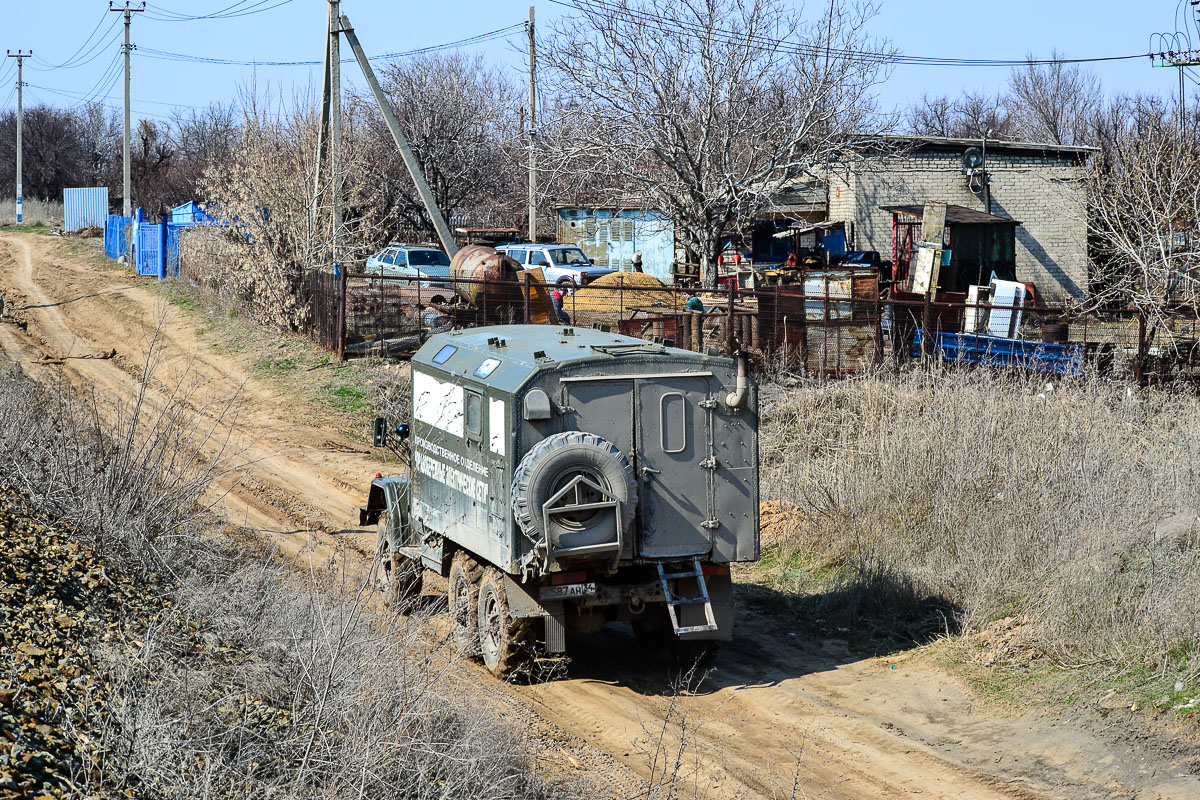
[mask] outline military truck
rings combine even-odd
[[[731,638],[734,616],[730,563],[759,559],[757,389],[743,360],[703,354],[593,329],[539,325],[504,325],[446,332],[432,336],[412,358],[412,420],[396,429],[409,449],[409,472],[373,480],[359,524],[378,524],[379,581],[390,601],[401,602],[419,593],[425,568],[446,577],[455,646],[480,658],[493,673],[502,677],[539,659],[564,657],[567,631],[592,634],[611,621],[629,621],[639,639],[688,650]]]

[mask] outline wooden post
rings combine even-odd
[[[729,291],[728,295],[726,329],[726,355],[733,358],[734,352],[734,333],[733,329],[734,317],[734,309],[736,293],[736,288],[735,284],[736,278],[736,273],[727,285]]]
[[[690,322],[692,330],[692,349],[697,352],[703,352],[703,345],[704,341],[703,330],[703,324],[704,316],[703,312],[691,311],[693,312],[684,312],[690,315]]]
[[[530,297],[531,290],[530,279],[531,277],[526,270],[522,275],[523,309],[523,318],[524,324],[530,324],[531,320]],[[555,324],[559,321],[556,319],[549,320],[550,324]]]
[[[923,299],[922,332],[922,360],[927,361],[929,357],[931,346],[931,341],[932,303],[932,296],[931,292],[925,292]]]
[[[337,356],[339,361],[345,361],[345,352],[347,329],[348,304],[347,294],[348,282],[347,273],[344,267],[337,265],[338,322],[337,343]]]
[[[875,317],[874,322],[875,354],[875,362],[877,366],[883,362],[883,347],[882,314],[883,307],[881,298],[877,285],[875,295]]]
[[[1148,354],[1148,348],[1146,324],[1146,320],[1144,312],[1140,308],[1137,310],[1138,324],[1138,343],[1136,360],[1135,365],[1135,377],[1139,385],[1142,385],[1145,380],[1145,361]]]

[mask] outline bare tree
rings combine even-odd
[[[1011,108],[1022,136],[1027,139],[1063,145],[1085,144],[1089,137],[1089,122],[1101,105],[1103,95],[1097,77],[1079,66],[1060,62],[1036,64],[1031,54],[1025,66],[1013,70],[1010,78]],[[1063,57],[1057,51],[1052,51],[1050,57],[1053,61]]]
[[[871,129],[872,87],[883,78],[888,57],[865,33],[865,24],[876,12],[876,4],[833,2],[828,15],[810,23],[780,0],[580,0],[578,14],[556,22],[540,50],[550,90],[559,97],[551,147],[544,156],[558,183],[605,175],[611,191],[657,207],[675,218],[677,239],[697,256],[705,285],[715,285],[714,261],[725,235],[753,219],[783,186],[823,170],[825,165],[854,148],[854,133]]]
[[[117,170],[121,155],[121,123],[116,111],[108,108],[100,103],[93,102],[86,104],[76,112],[77,133],[85,162],[82,178],[84,186],[115,186],[118,177]]]
[[[1200,146],[1194,136],[1180,134],[1177,127],[1164,119],[1157,127],[1135,120],[1111,142],[1110,157],[1101,161],[1094,171],[1091,188],[1091,222],[1093,246],[1093,304],[1107,303],[1138,307],[1151,321],[1151,335],[1161,334],[1168,343],[1175,344],[1170,317],[1182,308],[1193,318],[1200,309],[1200,175]]]
[[[381,81],[402,130],[409,143],[440,208],[447,217],[476,210],[481,206],[513,195],[512,167],[512,142],[520,143],[519,102],[514,84],[499,70],[486,66],[481,56],[456,53],[427,55],[394,62],[382,69]],[[383,203],[388,222],[422,230],[432,230],[432,225],[372,98],[368,96],[354,99],[356,128],[352,135],[361,136],[366,157],[363,162],[367,180],[381,189],[372,195],[372,202]]]
[[[1014,121],[1007,108],[1007,100],[1004,96],[965,92],[959,99],[953,100],[946,96],[922,96],[918,102],[908,110],[906,116],[908,131],[915,135],[960,138],[981,138],[985,135],[998,139],[1010,138],[1015,132]]]

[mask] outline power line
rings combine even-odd
[[[73,54],[60,64],[56,65],[44,60],[39,57],[35,57],[34,61],[44,64],[45,68],[37,71],[46,71],[64,68],[71,68],[77,57],[81,57],[81,53],[92,43],[92,40],[107,18],[107,9],[105,9],[96,25]],[[100,38],[102,41],[116,25],[119,20],[115,20]],[[73,66],[80,66],[76,64]]]
[[[1032,65],[1094,63],[1148,58],[1150,53],[1083,58],[1023,59],[977,59],[904,55],[898,52],[887,52],[833,48],[718,29],[707,29],[699,23],[637,10],[605,0],[550,0],[550,2],[582,13],[618,14],[639,21],[648,21],[677,28],[687,33],[708,36],[724,44],[757,46],[762,49],[775,49],[802,55],[831,55],[851,61],[916,66],[1012,67]]]
[[[85,66],[93,62],[102,55],[107,47],[116,44],[121,35],[118,31],[105,41],[100,42],[86,52],[85,57],[63,65],[52,66],[40,68],[34,67],[37,72],[52,72],[61,69],[74,69]],[[118,18],[104,35],[107,36],[120,21]]]
[[[293,0],[275,0],[273,5],[261,7],[274,0],[259,0],[249,7],[244,5],[251,0],[240,0],[232,5],[209,14],[195,15],[189,15],[181,14],[159,6],[147,4],[148,9],[154,9],[148,14],[148,18],[158,21],[179,22],[218,19],[228,19],[266,12],[293,2]]]
[[[278,61],[238,60],[186,54],[141,47],[138,52],[143,56],[171,61],[236,66],[319,66],[323,62],[310,60]],[[503,28],[454,41],[407,51],[386,53],[370,57],[371,61],[410,57],[509,37],[524,29],[525,23],[519,23]],[[342,59],[340,63],[354,63],[354,59]]]

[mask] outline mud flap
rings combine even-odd
[[[515,580],[509,574],[504,576],[510,612],[516,618],[542,618],[544,622],[544,641],[546,654],[551,656],[565,653],[565,613],[562,602],[557,600],[542,602],[533,595],[526,586]]]
[[[686,641],[713,640],[722,641],[731,641],[734,622],[734,604],[731,574],[706,575],[705,580],[714,618],[717,624],[717,630],[680,634],[678,639]],[[704,625],[706,619],[703,605],[686,605],[677,607],[681,627]],[[696,596],[699,592],[696,578],[683,578],[675,581],[674,593],[678,596]]]

